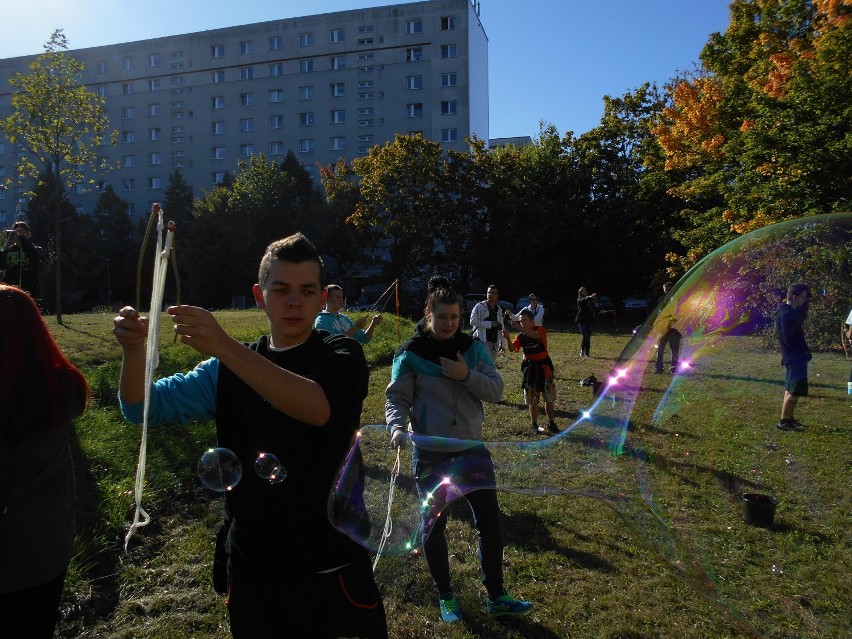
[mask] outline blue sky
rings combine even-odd
[[[489,39],[490,137],[537,136],[541,119],[554,124],[560,132],[571,131],[578,135],[597,125],[603,112],[603,95],[620,96],[649,80],[661,85],[678,73],[693,68],[710,33],[726,31],[729,19],[728,0],[488,0],[480,0],[480,15]],[[38,54],[54,29],[63,28],[72,48],[83,48],[270,20],[397,3],[374,0],[251,0],[242,3],[211,0],[144,0],[136,3],[117,0],[22,0],[4,7],[0,32],[0,58]]]

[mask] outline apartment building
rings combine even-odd
[[[281,160],[290,149],[317,180],[317,166],[368,154],[370,147],[393,139],[397,133],[419,132],[449,149],[466,150],[465,138],[474,135],[488,141],[489,127],[488,78],[488,40],[481,21],[479,2],[472,0],[430,0],[272,21],[71,51],[86,66],[82,82],[105,99],[110,125],[119,133],[116,146],[103,146],[103,162],[120,167],[95,178],[99,189],[111,185],[137,215],[146,215],[152,202],[161,201],[171,172],[179,169],[198,196],[237,170],[239,161],[262,153],[268,160]],[[11,112],[8,78],[17,71],[26,72],[33,56],[0,60],[0,118]],[[25,187],[14,185],[0,194],[0,225],[12,220]],[[0,179],[15,176],[15,154],[21,152],[0,137]],[[90,211],[98,195],[79,190],[77,206]]]

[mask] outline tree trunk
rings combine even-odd
[[[57,178],[55,198],[56,196],[55,209],[54,229],[55,237],[54,243],[56,253],[55,258],[56,262],[55,283],[55,308],[57,324],[63,325],[62,312],[62,294],[61,277],[62,271],[61,248],[61,209],[62,197],[61,182]]]

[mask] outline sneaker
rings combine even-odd
[[[560,430],[554,422],[550,422],[548,425],[547,430],[552,433],[557,433],[561,432]]]
[[[543,432],[543,429],[536,423],[532,423],[531,426],[531,432],[533,435],[537,435]]]
[[[513,615],[517,616],[526,614],[534,605],[530,602],[519,600],[508,594],[504,594],[494,599],[487,598],[487,613],[493,616],[500,616]]]
[[[443,599],[439,600],[442,621],[446,623],[454,623],[459,622],[463,619],[459,603],[454,596],[452,598],[445,600]]]
[[[804,430],[804,425],[798,421],[794,419],[782,419],[777,426],[778,429],[786,431],[793,431],[800,432]]]

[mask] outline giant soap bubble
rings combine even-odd
[[[633,537],[660,552],[678,575],[729,617],[732,625],[749,635],[761,636],[767,620],[813,629],[809,636],[841,636],[846,622],[836,606],[840,584],[848,583],[849,542],[823,543],[820,557],[804,562],[789,550],[801,539],[842,540],[847,532],[838,522],[848,522],[849,490],[830,483],[850,458],[848,427],[827,418],[833,402],[844,402],[848,364],[834,352],[817,353],[810,366],[810,400],[800,402],[796,416],[809,425],[803,434],[777,430],[784,379],[772,317],[791,282],[806,282],[814,293],[805,327],[814,352],[837,343],[837,327],[852,303],[852,213],[799,218],[744,235],[709,255],[680,279],[631,339],[613,367],[599,395],[563,432],[546,440],[485,442],[495,472],[481,465],[481,457],[465,454],[483,443],[414,436],[415,446],[456,454],[416,484],[411,474],[410,450],[397,457],[383,426],[363,426],[328,501],[331,523],[367,548],[383,554],[415,554],[443,508],[469,491],[487,487],[532,495],[573,495],[595,499],[613,509]],[[766,493],[779,501],[775,525],[769,529],[749,527],[744,521],[742,495]],[[673,373],[654,373],[658,341],[671,326],[681,333],[681,366]],[[754,584],[739,584],[743,564],[761,565]],[[818,452],[826,447],[838,451],[835,457]]]

